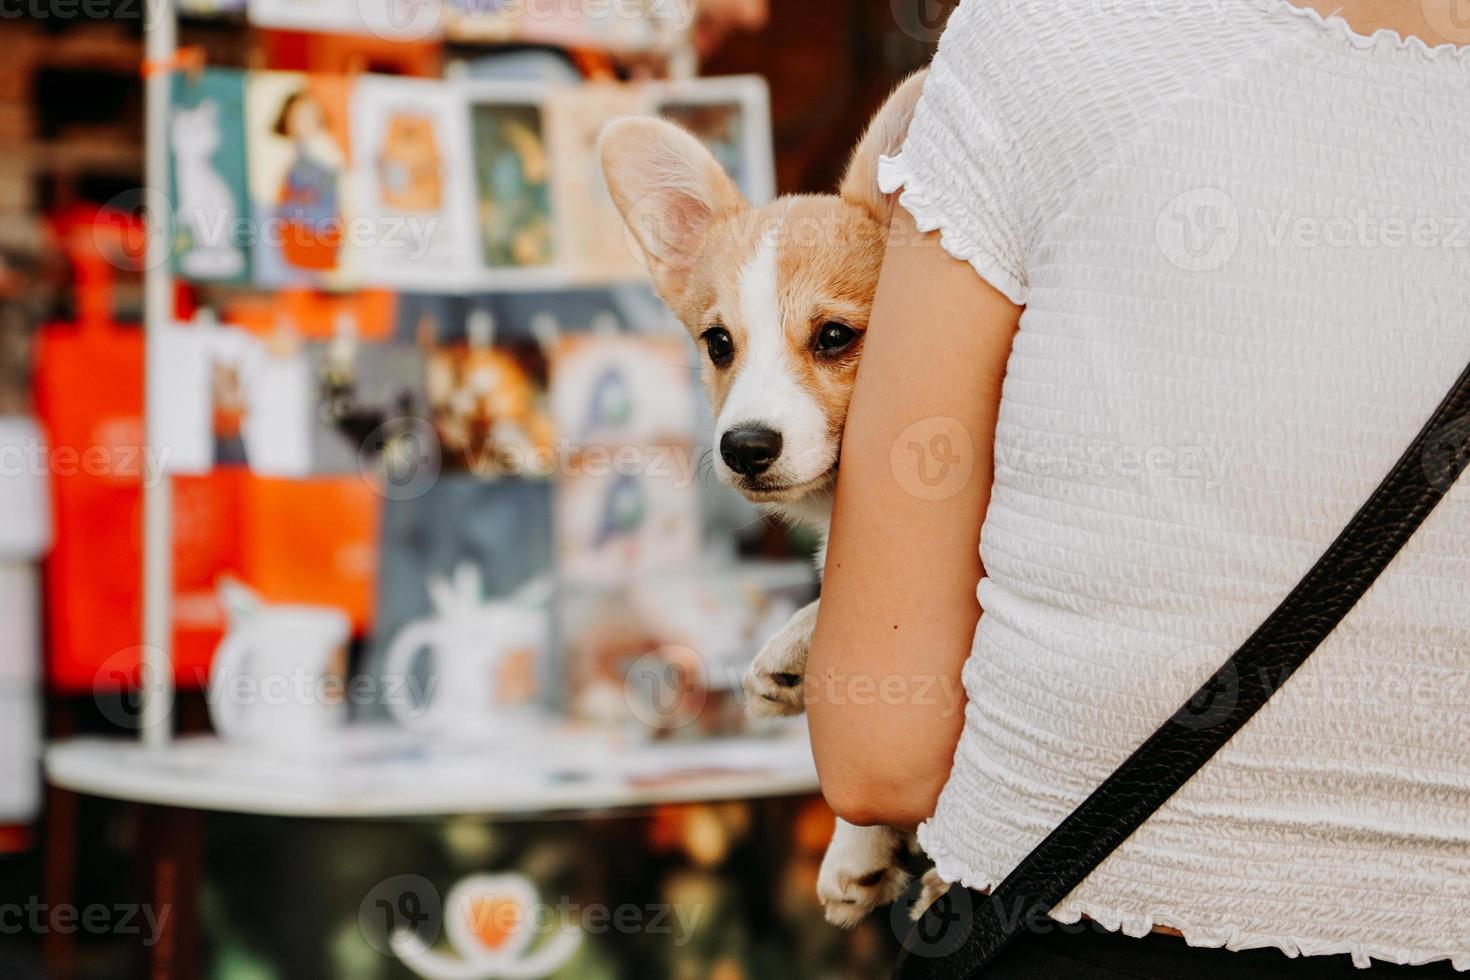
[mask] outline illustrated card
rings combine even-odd
[[[559,480],[556,507],[559,571],[569,580],[589,582],[614,582],[630,574],[683,567],[697,558],[699,545],[699,501],[696,477],[653,462],[654,453],[584,456]]]
[[[429,291],[465,289],[473,280],[478,262],[477,229],[470,148],[462,99],[453,87],[434,80],[365,75],[355,83],[351,96],[352,167],[359,213],[371,245],[362,249],[361,279],[368,283]]]
[[[178,10],[180,14],[187,16],[207,17],[215,17],[238,13],[244,10],[246,6],[245,0],[179,0]]]
[[[491,345],[463,344],[435,348],[428,353],[426,392],[430,418],[440,442],[445,469],[466,470],[488,480],[509,476],[546,477],[555,474],[553,431],[546,407],[547,368],[539,347],[532,341],[517,339]]]
[[[671,4],[662,0],[621,0],[616,4],[600,0],[559,0],[550,16],[551,6],[517,0],[444,0],[444,28],[446,36],[455,41],[537,44],[568,48],[592,48],[617,51],[640,51],[671,42],[680,21],[688,22],[692,6],[686,3]]]
[[[561,441],[572,447],[667,446],[690,447],[697,437],[696,369],[690,362],[689,345],[679,338],[623,333],[584,333],[561,335],[552,355],[551,394],[552,417]]]
[[[544,87],[502,82],[468,82],[458,86],[465,100],[473,161],[474,211],[478,233],[479,265],[477,281],[487,286],[503,283],[522,285],[539,280],[551,285],[561,279],[552,192],[552,157],[548,143]]]
[[[580,281],[642,280],[646,275],[639,251],[628,236],[622,219],[610,197],[596,144],[603,127],[615,117],[646,112],[645,96],[637,86],[617,84],[593,84],[556,90],[547,103],[547,118],[553,152],[554,201],[558,220],[558,242],[565,259]]]
[[[365,34],[386,40],[417,41],[439,36],[442,17],[440,0],[246,0],[247,20],[260,26],[279,29],[342,34]]]
[[[768,202],[774,195],[774,171],[768,87],[760,76],[726,76],[653,83],[648,88],[652,111],[683,126],[701,139],[750,201],[758,205]]]
[[[251,212],[258,232],[253,244],[254,279],[265,286],[343,285],[349,280],[351,199],[348,81],[345,77],[287,72],[252,72],[246,86],[246,118]]]
[[[168,124],[174,271],[182,278],[196,281],[238,283],[250,280],[250,270],[244,117],[244,73],[237,70],[209,69],[195,75],[175,73]]]

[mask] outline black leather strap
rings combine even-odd
[[[1047,927],[1048,913],[1199,770],[1269,699],[1333,631],[1399,553],[1470,463],[1470,371],[1468,367],[1420,433],[1363,507],[1285,600],[1184,706],[1165,722],[1008,875],[989,896],[969,897],[957,889],[917,923],[905,939],[894,975],[903,980],[976,977],[1013,939],[1032,928]],[[1208,722],[1202,723],[1201,706],[1208,707]]]

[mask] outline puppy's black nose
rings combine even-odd
[[[782,437],[779,432],[762,426],[743,426],[727,431],[722,437],[720,443],[721,457],[731,470],[749,477],[754,477],[765,471],[779,457],[782,446]]]

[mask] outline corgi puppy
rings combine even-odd
[[[893,203],[877,186],[878,157],[899,151],[925,78],[922,71],[900,85],[879,111],[854,152],[836,195],[789,195],[759,208],[748,204],[715,159],[693,135],[668,121],[634,116],[615,120],[603,130],[599,151],[611,195],[646,263],[658,294],[687,328],[700,351],[702,380],[715,413],[716,471],[722,481],[778,517],[812,526],[824,535],[817,566],[822,566],[843,428],[887,240]],[[915,846],[910,836],[886,827],[857,827],[840,821],[819,872],[818,893],[829,921],[847,928],[901,895],[909,880],[899,860]],[[815,601],[801,610],[762,648],[744,677],[748,713],[757,718],[802,712],[802,681],[818,608]],[[943,888],[926,877],[926,892]]]

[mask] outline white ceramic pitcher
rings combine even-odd
[[[550,623],[546,605],[552,590],[548,579],[535,579],[507,598],[486,600],[479,569],[466,562],[457,568],[452,579],[432,576],[427,586],[434,614],[410,623],[395,636],[386,657],[385,695],[390,711],[403,725],[416,730],[476,738],[499,732],[513,716],[529,713],[503,690],[502,673],[513,656],[530,657],[533,664],[539,662],[549,648]],[[419,674],[412,670],[420,651],[427,653],[427,669]]]
[[[345,646],[350,636],[350,620],[344,611],[330,607],[302,605],[269,605],[241,582],[227,578],[221,580],[218,589],[230,628],[214,655],[209,678],[209,708],[214,727],[222,738],[233,741],[291,746],[338,729],[347,720],[344,694]]]

